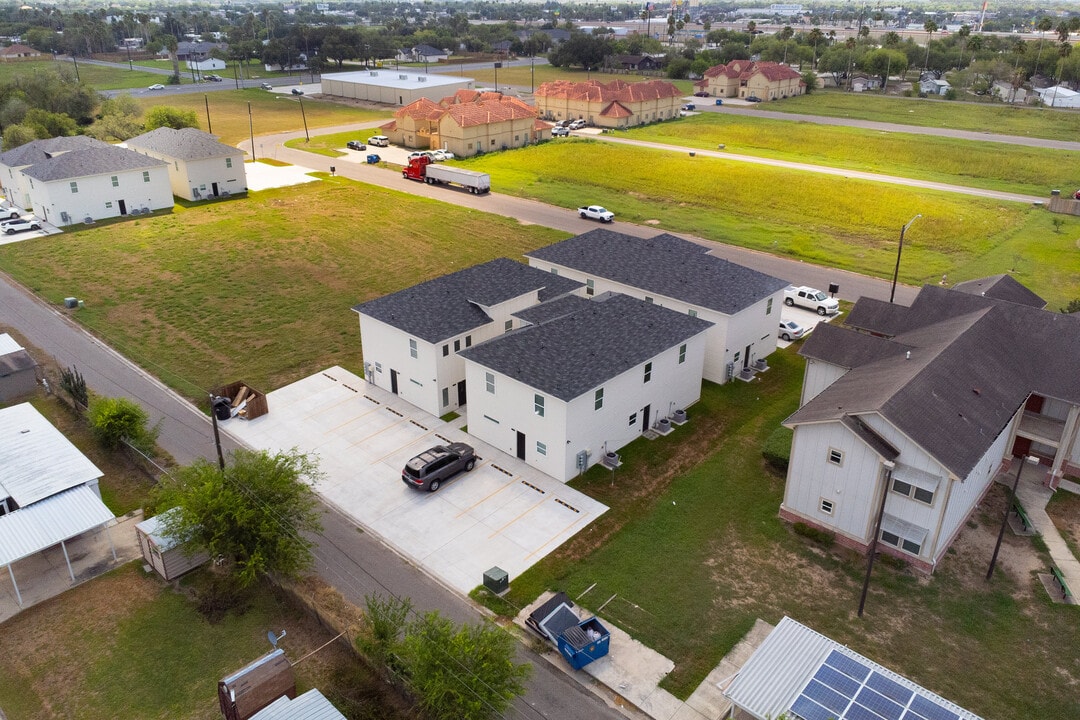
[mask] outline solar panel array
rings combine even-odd
[[[803,720],[961,720],[960,715],[928,696],[918,693],[855,659],[833,650],[791,706],[791,712]]]

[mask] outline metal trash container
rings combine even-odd
[[[212,408],[215,415],[218,420],[226,420],[231,418],[231,401],[227,397],[216,396],[212,402]]]

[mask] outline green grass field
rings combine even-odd
[[[1027,147],[926,136],[921,136],[821,125],[803,122],[776,121],[748,116],[702,113],[673,122],[659,123],[618,134],[633,139],[670,143],[693,148],[713,150],[723,143],[726,152],[894,175],[931,181],[1049,197],[1050,189],[1067,189],[1080,183],[1074,168],[1080,161],[1080,152]]]
[[[935,99],[883,97],[870,93],[850,93],[842,91],[818,91],[811,94],[779,101],[758,104],[758,110],[828,116],[999,134],[1076,141],[1078,122],[1077,113],[1066,110],[1043,108],[1011,107],[1000,104],[953,102]]]
[[[892,276],[900,228],[918,213],[924,216],[906,234],[900,280],[916,285],[938,281],[947,274],[950,282],[1013,271],[1016,278],[1055,304],[1080,296],[1080,220],[1029,206],[775,168],[643,148],[615,146],[599,141],[573,139],[547,143],[510,152],[489,154],[464,162],[465,166],[490,173],[498,192],[531,197],[569,209],[587,202],[606,205],[620,220],[653,224],[660,230],[681,232],[829,266],[884,277]]]
[[[142,70],[136,65],[134,70],[113,68],[85,63],[79,63],[78,68],[78,75],[83,83],[97,90],[114,90],[134,88],[145,88],[154,83],[164,82],[164,76]],[[63,68],[67,71],[74,72],[73,63],[65,60],[57,61],[48,60],[0,63],[0,83],[9,82],[18,75],[40,70]]]

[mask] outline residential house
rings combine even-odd
[[[13,204],[32,211],[47,222],[60,226],[91,220],[149,212],[173,206],[166,162],[130,150],[89,138],[72,137],[37,140],[0,154],[0,176],[3,180],[7,199]]]
[[[394,119],[379,128],[394,143],[413,148],[431,149],[438,148],[448,149],[463,158],[483,152],[500,150],[528,145],[550,138],[551,125],[537,119],[537,110],[520,99],[494,92],[481,92],[474,90],[458,90],[454,95],[446,97],[437,103],[425,98],[421,98],[394,113]]]
[[[1046,105],[1050,107],[1065,108],[1080,108],[1080,94],[1074,90],[1063,85],[1059,85],[1035,90],[1035,92],[1041,101]]]
[[[0,333],[0,403],[8,403],[17,398],[25,396],[34,391],[37,386],[37,363],[25,348],[19,345],[9,333]]]
[[[529,29],[520,30],[516,32],[516,37],[523,43],[535,36],[541,36],[550,41],[547,48],[544,48],[545,52],[551,46],[557,45],[568,40],[571,35],[570,30],[550,28],[552,29],[546,29],[533,28]]]
[[[570,239],[527,253],[530,266],[581,282],[586,296],[612,291],[632,296],[677,312],[706,320],[712,324],[707,333],[703,375],[706,380],[723,383],[744,371],[748,374],[764,366],[765,358],[775,350],[780,307],[787,282],[714,256],[705,247],[668,234],[642,239],[605,229],[596,229]]]
[[[512,53],[512,43],[508,39],[492,44],[492,52],[497,56],[503,58],[509,58]]]
[[[502,258],[428,281],[389,295],[356,305],[353,309],[358,313],[364,358],[364,374],[368,382],[402,397],[432,415],[441,416],[466,404],[465,364],[459,354],[462,350],[521,326],[513,313],[544,301],[561,297],[580,287],[579,283]]]
[[[218,141],[216,137],[194,128],[177,129],[162,127],[130,139],[125,143],[129,149],[166,162],[172,195],[188,200],[196,200],[247,192],[245,156],[243,151]]]
[[[930,74],[926,74],[919,80],[919,86],[920,92],[929,95],[944,95],[951,89],[951,85],[943,78],[938,78]]]
[[[735,674],[720,683],[722,694],[734,704],[729,717],[750,718],[761,720],[786,717],[813,720],[871,718],[933,718],[937,720],[982,720],[978,716],[785,615]]]
[[[13,44],[0,49],[0,61],[6,61],[35,59],[40,57],[41,53],[33,48],[23,44]]]
[[[648,55],[616,55],[611,59],[612,65],[616,68],[631,72],[638,72],[658,70],[661,66],[661,61]]]
[[[924,286],[910,308],[867,298],[859,299],[842,327],[821,323],[799,351],[807,360],[800,408],[784,422],[794,433],[781,517],[834,532],[840,543],[863,551],[873,542],[877,515],[885,501],[878,548],[904,559],[919,569],[931,573],[997,476],[1017,456],[1036,456],[1045,467],[1045,483],[1055,488],[1063,475],[1080,475],[1080,387],[1074,361],[1080,354],[1080,317],[1044,310],[1045,301],[1005,274],[951,287]]]
[[[74,583],[75,579],[65,542],[79,535],[102,527],[116,518],[102,501],[98,485],[102,472],[28,402],[0,409],[0,567],[6,567],[14,588],[17,601],[21,606],[22,598],[13,566],[18,561],[58,544],[63,545],[69,573]]]
[[[179,41],[177,45],[176,55],[178,60],[192,62],[201,62],[210,59],[212,51],[216,50],[222,53],[227,52],[228,46],[226,43],[216,43],[196,41]],[[167,50],[162,52],[167,55]]]
[[[465,381],[469,387],[469,433],[565,482],[651,429],[655,422],[699,400],[707,321],[618,293],[606,293],[587,299],[572,295],[513,313],[525,326],[461,351],[465,364]]]
[[[449,52],[424,44],[412,47],[400,49],[396,55],[396,59],[401,62],[430,63],[446,62],[449,56]]]
[[[651,122],[678,117],[683,94],[672,82],[653,80],[631,83],[620,80],[605,83],[595,80],[580,82],[559,80],[542,83],[535,91],[534,98],[542,119],[567,120],[583,119],[590,125],[608,128],[624,128]]]
[[[755,97],[765,100],[773,100],[802,95],[805,91],[805,83],[797,70],[786,65],[773,62],[757,62],[749,60],[734,60],[728,63],[711,67],[705,71],[702,79],[694,84],[696,88],[708,92],[714,96],[724,98],[740,98]]]

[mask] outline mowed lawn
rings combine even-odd
[[[85,84],[96,90],[113,90],[135,88],[145,89],[151,84],[165,82],[165,76],[140,69],[136,64],[133,70],[102,66],[85,63],[79,63],[78,68],[78,78]],[[0,83],[10,82],[20,75],[36,72],[60,70],[75,77],[75,65],[69,60],[63,59],[56,61],[49,59],[0,63]]]
[[[347,180],[325,177],[322,181],[186,209],[178,205],[171,214],[78,228],[63,234],[0,246],[0,267],[56,305],[73,294],[86,302],[76,318],[120,351],[186,396],[202,401],[212,387],[239,379],[268,391],[335,364],[362,372],[358,319],[352,305],[499,256],[520,259],[523,253],[565,237],[563,233]]]
[[[923,216],[906,233],[899,280],[916,285],[948,278],[950,282],[1008,272],[1054,304],[1080,297],[1080,219],[1021,204],[796,171],[672,152],[573,138],[507,152],[487,154],[463,163],[466,167],[490,173],[497,192],[526,196],[569,209],[589,202],[605,205],[622,221],[653,224],[658,230],[676,231],[815,263],[890,278],[895,267],[899,229],[919,213]]]
[[[1007,533],[994,580],[986,583],[985,574],[1007,497],[1003,486],[993,488],[933,577],[918,577],[885,558],[876,564],[864,618],[856,615],[865,565],[864,557],[844,550],[827,550],[795,534],[778,516],[785,478],[765,464],[760,453],[766,438],[797,407],[804,366],[795,346],[769,356],[770,370],[753,383],[705,384],[701,401],[689,409],[690,422],[658,441],[640,439],[620,451],[624,465],[613,473],[597,466],[571,485],[610,506],[608,513],[512,582],[509,596],[494,606],[501,612],[514,612],[546,589],[560,590],[674,661],[675,669],[661,684],[680,697],[687,697],[759,618],[775,624],[786,614],[987,718],[1080,718],[1080,696],[1074,690],[1080,679],[1080,608],[1052,603],[1029,567],[1046,572],[1051,559],[1032,540]]]
[[[883,97],[873,93],[851,93],[843,91],[816,91],[809,95],[758,104],[756,109],[779,112],[817,115],[1009,135],[1073,141],[1078,141],[1077,127],[1080,120],[1075,112],[1060,109],[1025,107],[1011,107],[1004,104],[970,103],[931,98]]]
[[[116,718],[215,720],[221,717],[217,696],[217,681],[271,651],[266,632],[287,633],[280,646],[294,662],[332,639],[333,634],[267,587],[260,587],[243,613],[230,612],[220,623],[210,623],[195,610],[192,600],[133,562],[53,599],[27,609],[3,624],[3,650],[0,654],[0,705],[11,720],[112,720]],[[298,693],[316,687],[351,718],[408,718],[408,714],[394,709],[401,704],[345,649],[334,642],[295,666]]]
[[[672,122],[660,123],[620,133],[620,137],[682,145],[691,148],[713,150],[722,144],[726,152],[893,175],[939,182],[1049,197],[1051,189],[1073,189],[1080,181],[1074,169],[1080,162],[1080,151],[1065,151],[994,143],[992,137],[983,142],[813,124],[808,122],[773,120],[747,115],[733,115],[704,112]]]

